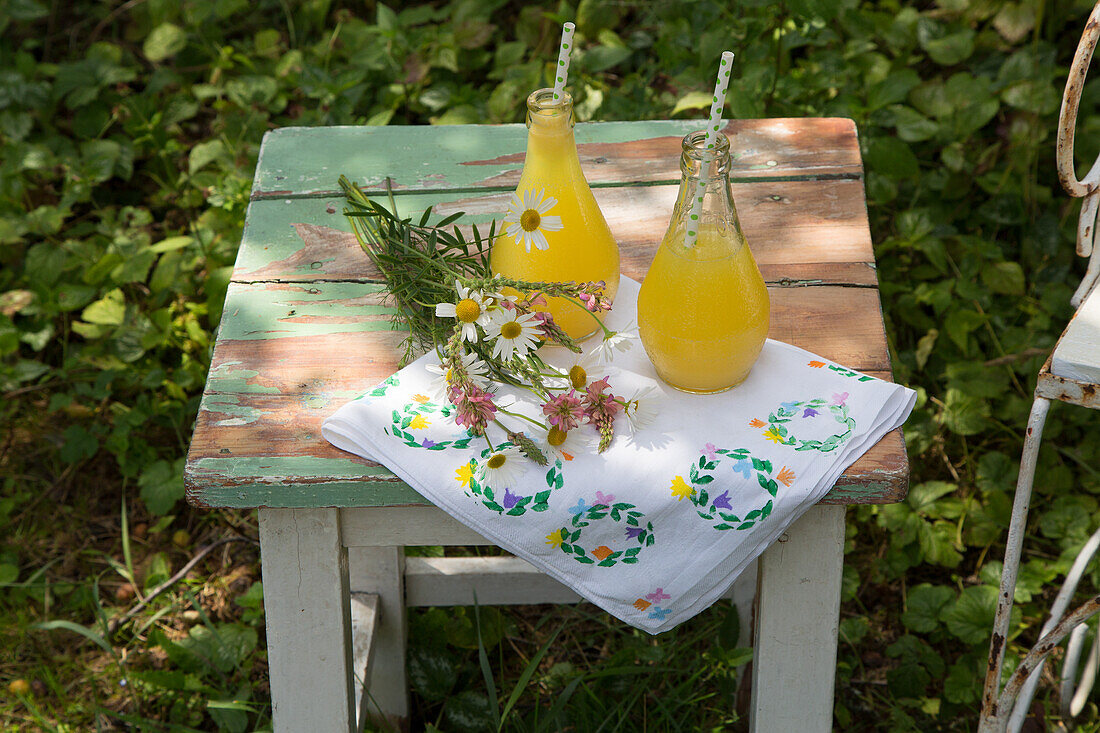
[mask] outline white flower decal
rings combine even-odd
[[[508,207],[508,211],[504,218],[506,234],[523,243],[527,252],[531,251],[532,243],[538,250],[546,250],[549,245],[544,232],[561,230],[563,227],[560,216],[549,216],[545,215],[557,204],[556,198],[544,196],[544,189],[523,191],[521,199],[519,192],[514,193]]]

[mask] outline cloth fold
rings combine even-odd
[[[596,430],[586,425],[569,432],[569,442],[554,449],[529,422],[501,415],[501,420],[541,442],[550,462],[541,467],[508,451],[511,445],[503,431],[491,425],[485,437],[472,436],[454,421],[454,409],[439,392],[441,378],[426,367],[439,364],[435,354],[426,355],[339,410],[324,422],[321,435],[339,448],[383,464],[424,497],[481,534],[577,591],[581,596],[627,623],[656,635],[703,611],[723,594],[748,564],[832,487],[843,471],[887,433],[903,423],[916,402],[913,390],[850,370],[799,348],[769,340],[744,384],[717,395],[689,395],[664,386],[657,378],[638,340],[627,351],[612,348],[611,393],[627,399],[639,394],[643,409],[657,409],[656,420],[630,434],[627,418],[616,419],[616,438],[605,453],[595,453]],[[624,277],[606,325],[627,332],[636,317],[637,282]],[[501,387],[497,402],[514,401],[507,409],[542,421],[541,411],[528,393]],[[566,369],[577,357],[560,348],[540,351],[545,360]],[[496,468],[488,460],[501,452],[510,457]],[[589,378],[598,379],[606,372],[591,366]],[[587,349],[609,349],[598,341]]]

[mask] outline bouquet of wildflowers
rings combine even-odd
[[[504,430],[514,447],[489,458],[489,467],[502,470],[510,457],[519,453],[540,465],[547,465],[548,456],[573,455],[593,445],[601,452],[611,444],[619,417],[625,418],[631,432],[652,420],[656,413],[647,388],[627,398],[612,393],[607,364],[617,350],[624,351],[632,345],[637,333],[607,329],[597,315],[612,308],[603,282],[530,282],[494,275],[488,265],[488,249],[496,234],[495,221],[484,238],[474,225],[471,240],[456,226],[445,230],[463,215],[457,213],[429,226],[430,209],[418,223],[396,218],[391,194],[389,209],[369,199],[356,185],[343,176],[339,181],[348,201],[347,215],[359,242],[385,280],[388,296],[396,309],[395,322],[408,332],[402,366],[419,352],[434,348],[441,362],[427,368],[437,374],[436,392],[456,407],[456,422],[482,437],[490,423]],[[578,356],[566,370],[547,363],[538,353],[541,346],[554,343],[579,356],[582,350],[542,308],[549,298],[565,299],[588,311],[604,333],[602,342],[585,358]],[[531,392],[541,406],[541,420],[513,411],[496,393],[502,383]],[[604,375],[595,380],[590,373],[603,369]],[[595,428],[586,434],[584,426]]]

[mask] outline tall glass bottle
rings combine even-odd
[[[552,88],[534,91],[527,99],[528,138],[524,167],[507,217],[504,230],[492,247],[490,263],[493,272],[517,279],[545,281],[605,281],[607,295],[613,300],[619,285],[619,252],[605,219],[583,175],[576,147],[572,97],[566,92],[555,102]],[[574,339],[584,338],[598,328],[592,315],[576,304],[560,298],[551,298],[543,309],[552,314],[556,322]]]
[[[681,162],[682,181],[671,221],[642,285],[638,301],[639,336],[659,376],[674,388],[695,393],[721,392],[743,382],[764,345],[769,324],[770,304],[766,286],[744,237],[733,202],[729,182],[730,158],[728,137],[719,133],[714,150],[705,150],[705,132],[691,132],[683,138]],[[691,220],[693,196],[703,195],[698,221]],[[687,242],[687,230],[698,232],[693,245]]]

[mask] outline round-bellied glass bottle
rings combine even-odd
[[[730,189],[730,142],[719,132],[714,149],[707,150],[703,130],[683,137],[681,163],[682,179],[671,221],[641,287],[638,302],[639,335],[659,377],[671,386],[692,393],[716,393],[738,385],[747,377],[764,344],[769,326],[770,304],[767,289],[741,229]],[[692,220],[694,198],[703,198]]]
[[[572,97],[566,92],[555,102],[553,89],[539,89],[527,98],[528,137],[524,167],[501,234],[492,245],[490,265],[494,273],[521,280],[546,281],[605,282],[607,296],[613,300],[619,284],[619,251],[614,238],[583,174],[575,142]],[[582,307],[561,298],[548,298],[548,304],[540,309],[549,312],[568,335],[576,339],[586,337],[599,327],[592,315]]]

